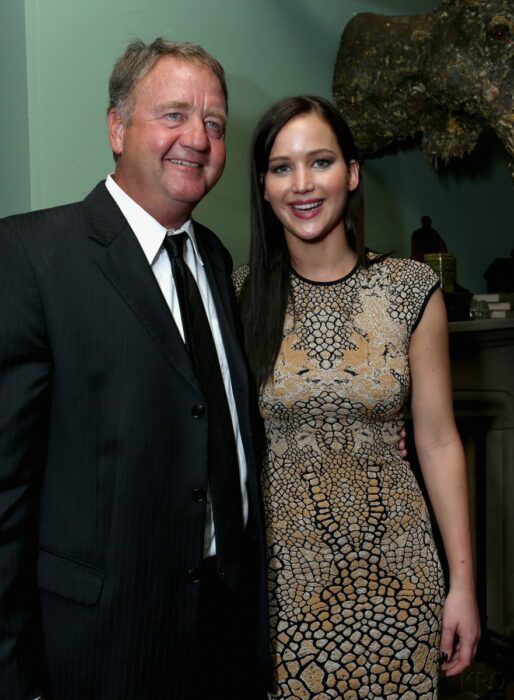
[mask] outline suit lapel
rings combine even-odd
[[[230,279],[227,275],[227,271],[219,255],[214,255],[202,233],[202,226],[195,222],[195,231],[198,248],[203,261],[211,292],[216,308],[224,346],[231,374],[233,390],[246,391],[246,368],[241,351],[241,343],[236,331],[234,314],[238,312],[233,305],[233,292]]]
[[[102,246],[94,257],[96,263],[117,291],[125,300],[166,358],[193,386],[198,387],[191,363],[180,334],[150,266],[131,228],[107,190],[104,183],[100,183],[85,200],[90,226],[89,236]]]
[[[248,473],[253,473],[253,478],[249,478],[248,485],[250,496],[253,502],[254,513],[260,513],[260,497],[256,492],[256,468],[254,446],[251,437],[250,393],[248,368],[242,350],[243,345],[242,332],[239,328],[239,312],[232,283],[220,252],[212,249],[208,236],[203,235],[202,226],[195,222],[195,231],[197,244],[204,264],[211,291],[216,308],[224,346],[230,373],[233,393],[236,405],[240,429],[240,434],[244,448]]]

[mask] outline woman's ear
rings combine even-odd
[[[355,160],[350,160],[347,167],[348,171],[348,191],[353,191],[358,187],[360,180],[360,168],[359,163]]]

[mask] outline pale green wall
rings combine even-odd
[[[0,214],[25,210],[31,207],[30,186],[30,158],[28,132],[27,79],[24,4],[21,0],[0,0],[0,164]]]
[[[0,200],[0,214],[53,205],[82,198],[112,167],[105,126],[106,82],[113,63],[131,37],[139,36],[148,41],[157,35],[199,42],[218,57],[227,71],[231,99],[228,137],[229,161],[222,181],[195,214],[218,231],[232,251],[236,262],[245,260],[248,238],[247,154],[249,138],[258,114],[272,101],[289,93],[315,93],[330,97],[332,73],[341,31],[353,14],[363,11],[404,14],[429,10],[438,4],[437,0],[171,0],[25,0],[29,124],[27,137],[13,129],[0,132],[2,152],[7,153],[23,192],[29,191],[22,183],[24,171],[18,161],[21,152],[24,165],[30,162],[30,201],[10,197]],[[513,245],[514,193],[507,171],[506,158],[499,152],[485,177],[441,177],[434,173],[417,150],[368,162],[365,167],[368,237],[371,246],[407,254],[409,236],[423,214],[429,214],[459,260],[459,282],[478,291],[483,289],[482,272],[494,257],[507,255]],[[14,37],[1,25],[3,52],[14,48]],[[21,77],[15,102],[21,102],[26,90]],[[23,0],[1,0],[11,5],[23,6]],[[11,75],[1,72],[0,79],[10,85]]]

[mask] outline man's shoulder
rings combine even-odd
[[[199,236],[206,242],[212,245],[217,246],[225,247],[222,242],[219,236],[211,229],[206,226],[195,219],[194,224],[195,235]]]
[[[217,234],[207,227],[194,219],[194,232],[200,247],[211,257],[221,257],[226,265],[232,270],[232,256]]]
[[[43,232],[57,236],[63,231],[70,231],[76,226],[82,225],[85,219],[88,203],[96,191],[102,186],[100,182],[84,200],[12,215],[0,219],[0,233],[10,232],[25,239],[29,238],[34,235],[40,236]]]
[[[16,214],[10,215],[4,218],[0,219],[0,225],[16,230],[32,229],[36,223],[38,226],[54,224],[63,219],[72,216],[75,211],[83,206],[83,202],[77,202]]]

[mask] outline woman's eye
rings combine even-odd
[[[510,31],[509,27],[505,25],[499,24],[492,27],[491,33],[493,38],[498,41],[504,41],[509,37]]]
[[[313,164],[315,168],[324,169],[330,166],[332,162],[331,160],[323,158],[322,158],[315,160]]]
[[[288,172],[290,166],[283,164],[282,165],[272,166],[270,169],[271,172],[275,174],[282,174]]]

